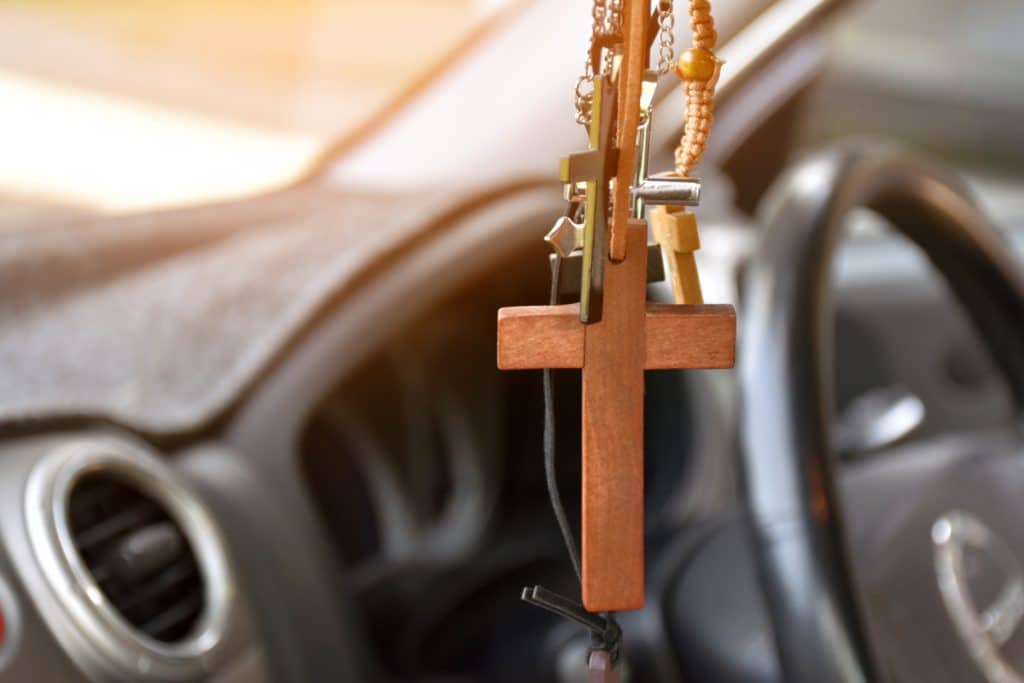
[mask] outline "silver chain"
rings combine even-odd
[[[590,124],[593,93],[593,82],[595,74],[590,57],[595,41],[599,36],[615,34],[621,32],[622,18],[622,0],[594,0],[592,11],[592,30],[583,73],[577,80],[575,87],[575,101],[576,121],[587,128]],[[605,50],[599,70],[601,75],[610,75],[613,64],[613,54]]]
[[[593,82],[595,74],[590,57],[596,39],[602,35],[612,35],[622,32],[622,0],[594,0],[592,11],[592,30],[583,73],[576,81],[574,94],[576,122],[586,127],[590,126],[593,95]],[[673,0],[659,0],[658,11],[659,34],[658,39],[658,72],[664,74],[671,68],[674,57],[674,33],[675,19],[673,9]],[[609,75],[612,71],[614,56],[610,50],[605,50],[600,68],[600,74],[604,76]]]
[[[607,0],[606,13],[606,25],[605,32],[609,35],[621,34],[622,28],[622,0]],[[614,57],[611,51],[606,50],[604,54],[604,61],[602,74],[610,74],[612,69]]]
[[[671,69],[674,59],[674,38],[675,18],[672,0],[660,0],[658,11],[658,24],[659,28],[658,45],[659,60],[658,65],[658,74],[665,74]]]
[[[601,0],[594,0],[592,11],[593,24],[583,73],[577,80],[575,87],[575,100],[576,122],[589,127],[591,107],[593,96],[593,83],[594,73],[590,56],[595,39],[603,28],[605,9]]]

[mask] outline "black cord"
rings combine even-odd
[[[547,490],[553,511],[567,549],[569,557],[578,580],[581,580],[581,568],[577,543],[563,504],[558,487],[555,462],[556,444],[553,375],[552,369],[546,367],[543,371],[544,416],[543,444],[545,473]],[[552,279],[549,300],[549,305],[557,305],[559,297],[559,287],[561,258],[555,254],[551,261]]]
[[[578,581],[582,583],[580,552],[558,488],[556,466],[556,444],[554,394],[552,369],[546,367],[543,371],[544,416],[543,446],[545,475],[549,499],[572,565]],[[612,612],[604,612],[600,616],[589,613],[580,605],[538,586],[524,589],[522,596],[523,600],[577,622],[590,629],[592,638],[591,647],[609,652],[613,661],[618,661],[622,637],[621,631]],[[558,305],[559,293],[561,258],[554,254],[551,262],[552,278],[549,305]]]

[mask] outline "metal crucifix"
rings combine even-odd
[[[582,588],[584,607],[593,612],[639,609],[644,603],[643,420],[644,370],[657,369],[733,367],[735,350],[735,311],[729,305],[672,305],[647,302],[647,221],[634,216],[634,195],[643,196],[648,203],[660,203],[650,183],[644,196],[645,170],[636,165],[646,159],[645,142],[637,145],[642,116],[641,97],[648,57],[649,0],[624,0],[621,62],[612,83],[595,81],[595,104],[588,151],[563,163],[562,179],[574,190],[577,181],[587,180],[586,223],[582,234],[584,259],[581,304],[504,308],[498,312],[498,365],[501,369],[578,368],[582,370]],[[678,182],[666,203],[679,204],[684,192],[695,193],[692,180],[686,190]],[[574,234],[564,242],[567,249],[575,244],[576,227],[565,227]],[[602,98],[615,92],[615,108]],[[607,240],[602,229],[609,215]]]

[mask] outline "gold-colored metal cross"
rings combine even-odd
[[[585,220],[582,233],[583,251],[581,280],[580,319],[584,324],[601,320],[603,296],[604,262],[603,256],[607,243],[608,192],[609,182],[615,174],[618,156],[613,139],[615,119],[615,92],[612,81],[599,75],[594,77],[591,119],[589,130],[589,150],[563,158],[560,165],[560,178],[571,194],[578,183],[586,182]]]

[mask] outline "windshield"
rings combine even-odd
[[[498,9],[533,6],[526,0],[6,0],[0,10],[0,229],[83,213],[120,213],[244,196],[282,185],[299,176],[330,144],[354,132],[415,83],[421,82],[472,36],[488,36],[483,24],[501,25]],[[817,148],[835,139],[868,133],[915,144],[940,157],[1012,180],[1015,197],[1023,157],[1019,122],[1024,105],[1019,75],[1024,56],[1017,34],[1024,12],[1021,0],[987,0],[974,4],[951,0],[861,1],[837,23],[828,40],[830,67],[814,88],[798,143]],[[572,67],[547,96],[545,116],[561,117],[568,105],[589,19],[587,0],[541,0],[537,3],[566,10],[563,42],[572,54]],[[715,0],[723,37],[732,33],[770,2],[763,0]],[[515,100],[527,136],[561,130],[540,115],[537,92]],[[468,131],[487,119],[449,108]],[[507,148],[487,150],[506,157],[519,150],[519,138],[507,135]],[[470,158],[480,150],[466,144],[459,158]],[[503,61],[483,76],[515,67]],[[378,154],[374,168],[394,172]],[[552,51],[543,56],[554,64],[562,57]],[[680,17],[676,30],[684,37],[687,24]]]
[[[178,0],[169,3],[153,0],[10,0],[0,5],[0,102],[4,103],[0,136],[0,226],[63,213],[116,213],[237,196],[282,184],[300,173],[327,144],[357,127],[437,63],[502,3],[494,0]]]

